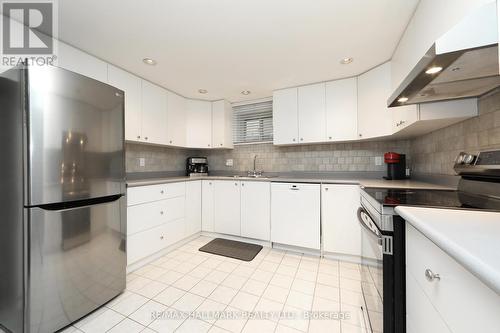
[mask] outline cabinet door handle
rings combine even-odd
[[[148,137],[145,137],[145,140],[148,140]]]
[[[328,191],[330,189],[326,187],[325,190],[326,191]]]
[[[432,272],[432,270],[428,269],[426,269],[425,272],[425,276],[427,280],[431,282],[435,280],[440,280],[440,275]]]
[[[361,132],[360,134],[358,134],[359,137],[363,137],[362,136]]]
[[[142,136],[137,136],[137,139],[140,139],[141,137]]]
[[[294,137],[293,139],[294,143],[296,140]]]
[[[242,183],[241,186],[244,186],[244,183]]]
[[[333,139],[331,138],[333,137],[329,136],[329,140]]]
[[[235,186],[238,186],[238,183],[235,183]]]
[[[160,211],[160,215],[163,215],[165,213],[162,211]]]
[[[162,190],[161,189],[160,194],[164,194],[164,190]]]
[[[174,142],[171,140],[168,142],[171,144]]]
[[[160,236],[160,239],[163,240],[164,238],[164,236]]]
[[[303,141],[303,138],[300,138],[301,141]]]

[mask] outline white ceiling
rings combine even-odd
[[[271,96],[275,89],[357,75],[389,59],[419,0],[157,0],[60,0],[59,5],[59,36],[61,40],[169,89],[188,97],[214,100],[224,98],[232,102]],[[149,56],[159,63],[155,66],[146,66],[141,60]],[[354,63],[342,66],[338,61],[345,57],[354,57]],[[202,95],[197,92],[200,88],[208,90],[208,94]],[[239,93],[243,90],[250,90],[252,94],[245,96]]]

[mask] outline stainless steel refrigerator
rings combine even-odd
[[[63,69],[48,66],[38,67],[33,66],[8,70],[0,75],[0,309],[0,327],[13,332],[53,332],[68,325],[103,305],[124,291],[126,280],[126,230],[124,146],[124,92],[109,85]]]

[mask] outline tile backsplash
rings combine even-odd
[[[186,158],[190,156],[194,156],[199,154],[197,150],[184,149],[178,148],[166,147],[147,145],[126,143],[126,173],[147,172],[156,172],[160,171],[167,172],[173,172],[184,173],[186,166]],[[140,158],[144,158],[145,164],[144,166],[140,166]]]
[[[245,172],[253,169],[253,157],[257,155],[256,169],[268,172],[302,172],[360,171],[381,172],[386,170],[383,160],[383,154],[388,151],[394,151],[406,154],[409,161],[410,140],[397,140],[395,141],[382,141],[347,143],[305,145],[297,146],[275,146],[270,143],[245,145],[239,145],[231,150],[195,150],[133,144],[126,144],[126,169],[128,173],[165,171],[182,173],[185,169],[186,158],[190,156],[208,156],[210,170],[220,172]],[[233,159],[233,166],[226,166],[226,159]],[[145,166],[140,166],[139,159],[145,158]],[[382,165],[376,165],[376,157],[381,159]]]
[[[483,150],[494,149],[500,149],[500,89],[479,99],[478,104],[479,116],[461,122],[416,138],[411,141],[410,152],[412,159],[412,171],[421,174],[455,175],[453,168],[454,160],[460,151],[464,151],[472,153],[476,153]]]
[[[271,143],[265,144],[239,145],[232,150],[213,150],[203,152],[207,155],[211,171],[223,171],[244,172],[253,169],[253,158],[257,154],[256,169],[268,172],[302,172],[355,171],[384,171],[386,168],[382,161],[382,165],[376,165],[375,161],[376,157],[382,158],[385,152],[392,151],[408,154],[410,146],[410,142],[406,140],[383,141],[310,145],[292,146],[275,146]],[[226,159],[233,159],[233,166],[226,166]]]

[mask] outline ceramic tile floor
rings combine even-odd
[[[63,333],[78,332],[94,333],[99,332],[127,333],[140,332],[212,332],[274,332],[278,333],[293,332],[365,333],[361,309],[360,278],[359,265],[308,256],[293,252],[264,248],[252,262],[246,262],[200,252],[197,249],[212,239],[201,236],[127,276],[127,290],[105,306],[66,329]],[[327,318],[306,318],[303,313],[321,314]],[[286,314],[280,318],[276,313]],[[248,313],[262,316],[249,316]],[[343,313],[346,318],[339,318]]]

